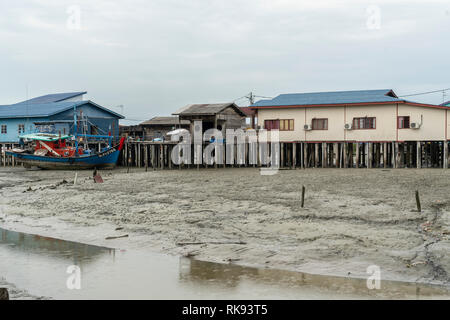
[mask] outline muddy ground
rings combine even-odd
[[[204,260],[342,276],[367,277],[367,266],[376,265],[380,267],[382,279],[446,284],[450,284],[450,170],[434,169],[400,169],[392,170],[370,169],[330,169],[282,170],[274,176],[262,176],[258,169],[216,169],[159,171],[127,170],[102,171],[104,184],[94,184],[91,171],[79,172],[76,186],[73,182],[75,173],[66,171],[27,171],[21,168],[0,168],[0,225],[30,225],[49,218],[76,226],[77,230],[107,224],[125,229],[115,231],[114,235],[129,234],[128,238],[115,239],[114,245],[126,246],[128,242],[162,252],[192,256]],[[90,235],[90,242],[104,243],[105,232]],[[416,211],[415,190],[420,192],[422,212]],[[306,187],[305,208],[300,207],[302,184]],[[57,234],[57,225],[49,225],[47,235]]]

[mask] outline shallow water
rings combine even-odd
[[[127,251],[89,245],[0,229],[0,277],[35,296],[42,296],[60,299],[379,299],[383,298],[412,299],[449,298],[449,292],[442,288],[398,282],[382,281],[380,290],[368,290],[366,284],[366,280],[315,275],[279,270],[244,267],[231,264],[219,264],[137,250]],[[71,289],[67,288],[67,280],[72,274],[67,273],[67,268],[72,265],[79,266],[81,271],[81,289]]]

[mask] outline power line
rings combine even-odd
[[[450,90],[450,88],[446,88],[448,89],[443,89],[439,90],[431,91],[420,93],[416,93],[414,94],[402,95],[398,97],[404,97],[415,96],[429,94],[433,93],[437,93],[442,92],[445,96],[445,91],[446,91]]]
[[[242,99],[248,99],[250,105],[254,104],[255,100],[256,97],[261,98],[272,99],[272,97],[261,96],[259,95],[254,95],[253,92],[250,92],[250,93],[234,100],[233,102],[235,102]]]

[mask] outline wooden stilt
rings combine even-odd
[[[292,145],[292,168],[295,169],[297,162],[297,152],[296,154],[297,147],[297,143],[294,142]]]
[[[347,142],[344,142],[343,145],[344,148],[343,153],[343,167],[346,168],[348,167],[348,146]]]
[[[356,152],[355,156],[356,156],[355,164],[356,168],[359,168],[360,166],[359,162],[360,160],[360,143],[358,142],[356,142]]]
[[[321,153],[322,158],[321,162],[322,168],[326,168],[327,164],[326,166],[327,152],[327,143],[323,142],[322,145],[322,155]]]
[[[448,144],[447,140],[444,140],[443,144],[444,144],[443,148],[444,156],[443,165],[444,169],[448,169]]]

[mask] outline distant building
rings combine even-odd
[[[79,129],[80,134],[82,129],[88,134],[111,135],[117,138],[119,135],[119,119],[125,118],[121,115],[116,113],[89,100],[83,100],[83,96],[88,92],[76,92],[52,94],[41,96],[14,104],[8,105],[0,105],[0,142],[5,143],[15,143],[19,141],[19,136],[23,134],[32,133],[39,129],[54,133],[69,134],[74,134],[74,109],[77,113]]]
[[[194,121],[198,120],[202,121],[203,127],[203,132],[209,129],[214,128],[221,130],[242,128],[246,126],[245,123],[246,114],[234,103],[223,103],[219,104],[194,104],[188,105],[180,109],[172,114],[178,116],[181,121],[185,120],[190,122],[190,131],[193,132],[192,128]]]
[[[166,116],[162,117],[154,117],[151,119],[141,123],[139,126],[143,129],[145,140],[152,140],[158,138],[166,140],[167,136],[167,133],[175,129],[181,128],[185,129],[189,129],[190,121],[186,120],[180,120],[178,116]]]
[[[130,138],[136,140],[143,140],[144,138],[144,129],[139,125],[120,125],[119,128],[119,133],[121,137],[125,137]]]

